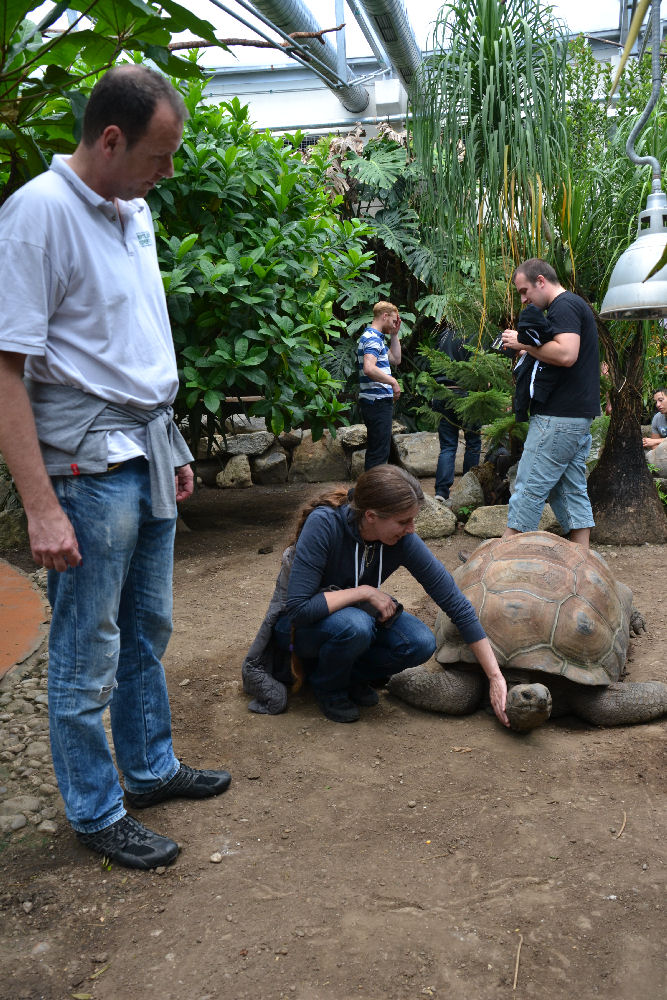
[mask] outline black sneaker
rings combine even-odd
[[[318,705],[325,716],[332,721],[340,723],[348,723],[357,721],[360,717],[359,708],[350,699],[347,692],[335,692],[318,694],[317,699]]]
[[[370,685],[362,682],[358,682],[351,685],[348,691],[349,698],[354,704],[364,707],[371,707],[379,704],[379,694]]]
[[[143,793],[133,793],[126,790],[125,797],[127,804],[133,808],[138,809],[145,808],[173,798],[203,799],[221,794],[230,786],[231,776],[226,770],[196,770],[181,763],[179,770],[171,779],[162,785],[150,791]]]
[[[93,851],[125,867],[147,870],[171,864],[179,853],[179,847],[177,843],[148,829],[131,816],[126,815],[113,824],[95,833],[85,833],[76,831],[76,835],[80,842]]]

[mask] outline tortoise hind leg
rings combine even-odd
[[[407,669],[393,676],[388,685],[390,692],[415,707],[451,715],[465,715],[474,712],[481,702],[484,680],[481,673],[474,670],[462,670],[440,669],[434,672],[422,665]]]
[[[573,711],[581,718],[596,725],[609,726],[643,723],[667,715],[667,684],[656,682],[637,682],[613,683],[603,688],[586,688],[578,687],[571,692],[570,700]]]

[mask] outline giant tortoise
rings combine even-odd
[[[631,628],[636,633],[644,622],[633,608],[631,590],[615,580],[602,556],[552,534],[538,531],[502,539],[489,539],[476,548],[466,563],[454,572],[455,581],[474,606],[508,683],[507,712],[512,729],[523,731],[535,728],[551,716],[573,714],[590,723],[609,726],[645,722],[667,714],[667,685],[660,682],[622,683]],[[391,692],[416,707],[458,715],[474,711],[481,703],[486,684],[472,653],[445,613],[438,613],[435,630],[438,649],[434,659],[445,668],[414,667],[393,676],[388,686]]]

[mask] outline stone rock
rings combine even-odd
[[[246,454],[239,454],[232,457],[224,468],[216,477],[216,484],[219,488],[226,489],[232,488],[239,489],[248,488],[252,486],[252,478],[249,460]]]
[[[662,477],[667,476],[667,438],[655,448],[647,451],[647,461],[658,469],[658,475]]]
[[[465,453],[465,440],[463,436],[463,432],[459,431],[459,441],[457,448],[455,459],[455,475],[459,476],[463,475],[463,468]]]
[[[53,821],[49,820],[44,820],[38,825],[37,830],[40,832],[50,834],[55,834],[57,831],[57,825]]]
[[[241,413],[233,414],[226,418],[224,425],[226,434],[237,435],[243,433],[248,433],[265,432],[267,429],[265,418],[257,416],[251,416]]]
[[[425,432],[418,432],[413,434],[397,434],[394,439],[399,457],[406,470],[416,477],[434,477],[439,455],[439,441],[437,433]]]
[[[272,432],[266,431],[256,431],[258,432],[231,435],[227,435],[222,446],[225,453],[229,455],[244,455],[248,456],[261,454],[271,448],[276,439]]]
[[[334,439],[326,430],[318,441],[313,442],[311,430],[304,431],[302,441],[294,451],[288,478],[288,482],[309,482],[314,483],[344,480],[348,478],[347,460],[343,447],[338,438]]]
[[[27,520],[22,510],[8,510],[0,512],[0,551],[23,546],[28,543]]]
[[[7,816],[22,813],[35,813],[39,811],[41,807],[41,803],[38,798],[26,794],[12,797],[4,800],[0,805],[0,815]]]
[[[415,521],[415,531],[423,539],[435,539],[453,535],[456,529],[456,517],[448,507],[429,496],[426,496],[420,512]]]
[[[303,438],[303,430],[299,428],[295,428],[290,431],[283,431],[279,436],[278,441],[280,445],[288,451],[291,451],[300,444]]]
[[[365,424],[361,423],[339,428],[337,432],[337,438],[345,447],[356,448],[365,446],[367,441],[367,430]]]
[[[252,478],[255,483],[260,485],[281,484],[286,482],[288,474],[287,456],[282,448],[276,447],[267,454],[255,457],[251,462]]]
[[[222,463],[220,458],[215,457],[207,459],[198,459],[196,463],[196,473],[203,484],[209,487],[216,487],[216,476],[222,471]]]
[[[473,471],[469,471],[456,482],[450,493],[451,509],[457,518],[463,508],[468,508],[468,513],[484,505],[484,494],[478,478]]]
[[[0,815],[0,833],[9,833],[21,829],[27,825],[27,818],[22,814],[15,814],[6,816]]]
[[[365,464],[366,449],[354,451],[351,457],[351,468],[350,473],[352,480],[356,482],[359,476],[363,473]]]
[[[507,525],[508,505],[495,505],[493,506],[482,506],[473,511],[465,526],[466,533],[481,538],[501,537]],[[555,534],[562,535],[562,529],[549,505],[545,505],[544,511],[539,524],[539,530],[548,531]]]
[[[224,444],[223,437],[219,434],[213,435],[210,456],[208,450],[208,435],[204,432],[197,443],[196,459],[197,463],[209,460],[224,450]]]

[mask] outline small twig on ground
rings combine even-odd
[[[625,811],[623,811],[623,821],[621,827],[619,831],[616,835],[615,839],[619,839],[623,833],[625,828],[627,819],[627,815]]]
[[[514,978],[512,990],[515,991],[517,986],[519,967],[521,949],[523,941],[523,935],[519,934],[519,942],[516,957]]]

